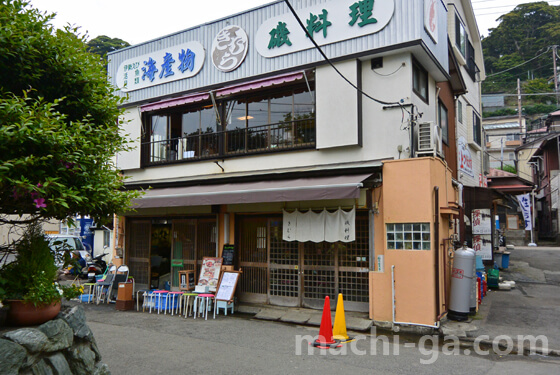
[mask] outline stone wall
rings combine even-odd
[[[86,323],[84,310],[81,306],[63,307],[61,311],[56,318],[41,325],[33,328],[29,327],[3,331],[0,335],[0,374],[7,375],[27,374],[42,375],[60,374],[91,375],[109,375],[110,372],[107,365],[100,362],[101,356],[91,330]]]

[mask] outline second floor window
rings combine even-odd
[[[421,98],[428,104],[428,75],[427,71],[414,60],[413,61],[413,91]]]
[[[457,48],[461,53],[466,60],[467,54],[467,44],[468,38],[466,30],[464,26],[461,21],[457,15],[455,15],[455,43]]]
[[[442,132],[442,140],[445,144],[449,145],[448,123],[448,111],[444,104],[440,101],[438,103],[438,122]]]
[[[480,146],[482,145],[481,121],[479,115],[475,112],[473,110],[473,129],[472,127],[473,135],[473,141]]]
[[[142,159],[144,165],[248,154],[258,152],[268,152],[315,146],[315,113],[313,81],[308,84],[302,83],[257,92],[249,91],[245,93],[222,97],[184,106],[169,108],[162,111],[147,112],[144,116],[144,133],[142,141]]]

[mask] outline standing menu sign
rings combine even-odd
[[[218,284],[223,258],[219,257],[215,258],[209,257],[203,257],[201,269],[199,278],[198,285],[208,285],[210,290],[215,290]]]
[[[215,299],[218,300],[231,302],[233,299],[237,283],[239,278],[240,272],[238,271],[225,271],[222,276],[220,282],[216,295]]]
[[[228,244],[224,244],[222,254],[223,261],[222,265],[227,265],[232,266],[234,265],[235,245]]]

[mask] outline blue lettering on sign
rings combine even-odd
[[[188,48],[186,52],[184,51],[186,50],[182,49],[178,56],[180,63],[179,67],[178,68],[183,74],[187,69],[192,72],[194,68],[195,57],[196,57],[195,53],[193,52],[189,49]]]
[[[159,75],[159,79],[164,78],[169,76],[174,75],[174,73],[171,66],[175,61],[170,53],[166,53],[164,57],[164,61],[162,65],[161,64],[162,70]]]
[[[146,65],[146,67],[142,67],[142,71],[144,72],[142,76],[142,80],[145,80],[146,76],[152,83],[155,77],[155,74],[158,70],[155,65],[156,63],[157,62],[150,57],[148,61],[144,61],[144,65]]]

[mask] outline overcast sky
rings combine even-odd
[[[57,14],[53,24],[57,27],[61,27],[69,23],[75,26],[80,26],[82,34],[88,33],[90,39],[100,35],[104,35],[114,38],[119,38],[132,44],[136,44],[163,36],[256,7],[263,4],[269,4],[272,0],[163,0],[157,1],[149,0],[31,0],[31,4],[39,10]],[[472,0],[473,6],[481,35],[487,36],[489,28],[497,26],[496,19],[501,15],[510,11],[519,3],[535,2],[541,0]],[[560,5],[560,0],[551,0],[547,2],[552,5]]]

